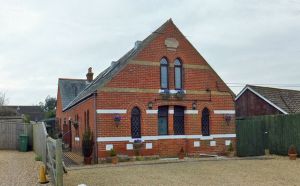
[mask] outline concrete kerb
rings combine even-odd
[[[165,158],[154,160],[137,161],[125,162],[121,162],[115,165],[107,163],[108,164],[102,164],[88,165],[80,166],[68,167],[67,170],[69,171],[73,171],[85,169],[105,168],[109,168],[116,167],[114,168],[121,167],[135,166],[144,165],[158,165],[163,164],[182,163],[192,163],[206,161],[225,161],[244,160],[267,160],[276,159],[273,157],[267,156],[263,156],[243,157],[239,157],[229,158],[222,156],[216,156],[218,157],[200,158],[185,158],[184,160],[180,160],[177,158]]]

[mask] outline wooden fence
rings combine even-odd
[[[265,149],[269,149],[270,154],[287,155],[288,149],[291,144],[297,146],[298,154],[300,154],[300,114],[295,114],[293,115],[282,115],[264,116],[248,118],[243,120],[237,120],[236,124],[237,142],[237,156],[257,156],[265,154]]]
[[[46,130],[45,124],[43,123],[39,123],[33,126],[34,152],[35,150],[36,154],[41,156],[43,161],[47,168],[47,172],[48,172],[52,179],[52,182],[57,186],[62,186],[63,184],[63,175],[62,144],[62,140],[60,139],[54,139],[49,136]]]
[[[0,149],[6,149],[15,150],[19,149],[19,137],[21,134],[25,134],[29,136],[28,143],[28,148],[31,149],[32,147],[32,125],[30,124],[24,123],[22,117],[0,117]]]

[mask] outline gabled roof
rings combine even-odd
[[[88,84],[86,79],[68,79],[60,78],[58,82],[60,93],[62,105],[63,110],[75,97],[77,97],[79,93],[83,91],[84,89]]]
[[[15,106],[17,105],[12,106],[8,105],[9,106],[2,106],[0,107],[0,111],[8,111],[12,112],[9,114],[20,115],[28,115],[32,121],[40,121],[40,120],[44,119],[44,114],[41,107],[39,106]]]
[[[117,61],[113,63],[106,69],[97,76],[80,94],[72,101],[62,110],[64,111],[72,107],[86,98],[92,95],[96,90],[100,88],[116,74],[132,59],[155,38],[162,32],[168,23],[172,22],[172,20],[170,19],[166,22],[155,31],[151,34],[145,39],[139,43],[134,47],[130,50],[122,57]]]
[[[111,66],[110,66],[101,73],[87,86],[84,89],[80,94],[65,107],[63,107],[63,111],[65,111],[91,96],[95,92],[102,87],[110,80],[120,71],[123,69],[130,60],[137,56],[137,54],[141,51],[152,41],[158,36],[163,33],[168,24],[172,24],[176,27],[177,26],[173,23],[172,19],[170,19],[167,21],[161,26],[153,32],[146,38],[144,40],[139,42],[130,50],[122,57],[117,61],[112,63]],[[195,49],[198,53],[203,59],[214,73],[224,84],[228,89],[233,98],[235,95],[232,91],[224,82],[219,76],[210,66],[197,50]],[[187,41],[194,49],[194,46],[187,40]],[[180,32],[179,28],[178,31],[183,35],[181,36],[186,37]]]
[[[236,100],[247,90],[251,91],[252,92],[267,102],[271,105],[285,114],[298,113],[300,113],[300,91],[295,90],[283,89],[267,87],[258,86],[250,85],[246,85],[242,91],[237,95]]]

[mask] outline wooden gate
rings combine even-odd
[[[41,156],[43,161],[47,168],[47,171],[51,177],[51,181],[56,185],[54,186],[62,186],[63,184],[63,170],[62,149],[62,140],[60,139],[54,139],[48,136],[45,125],[44,123],[38,123],[33,126],[33,132],[34,150],[36,154]]]
[[[29,136],[28,143],[29,149],[31,148],[32,144],[32,125],[30,124],[26,124],[23,122],[23,118],[19,117],[0,117],[0,149],[6,149],[15,150],[19,149],[19,137],[21,134],[25,134]]]

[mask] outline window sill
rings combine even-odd
[[[186,90],[180,89],[174,89],[176,90],[173,89],[168,91],[170,92],[168,93],[173,94],[175,94],[179,91],[183,91],[184,93],[185,94],[186,94]],[[164,93],[165,90],[169,90],[167,89],[159,89],[158,93]]]

